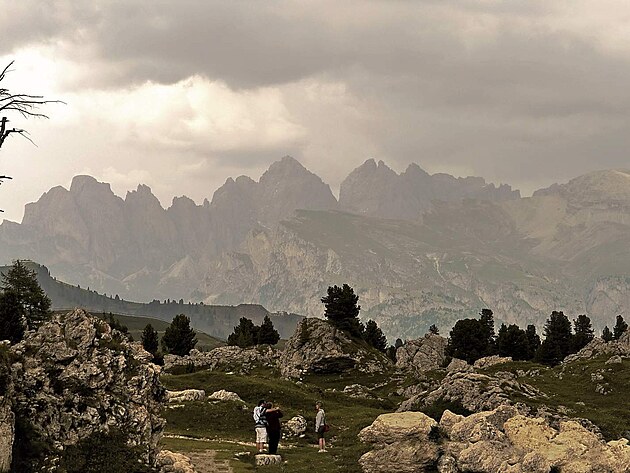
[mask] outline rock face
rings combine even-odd
[[[280,352],[269,346],[260,346],[244,349],[237,346],[226,346],[216,348],[208,352],[201,352],[195,349],[191,350],[190,354],[186,356],[168,355],[164,356],[164,370],[169,371],[176,367],[186,367],[191,366],[195,369],[202,369],[232,371],[237,371],[245,374],[255,367],[263,367],[270,368],[275,366],[280,356]]]
[[[445,354],[445,349],[448,342],[446,338],[436,335],[428,333],[422,338],[405,342],[405,344],[396,350],[396,366],[401,369],[413,371],[418,373],[442,367],[446,359]]]
[[[369,350],[353,341],[350,337],[324,320],[312,318],[306,318],[298,326],[294,335],[289,339],[279,360],[279,365],[282,376],[290,378],[299,378],[302,374],[319,373],[338,373],[354,369],[368,373],[384,372],[392,363],[383,355],[373,350]]]
[[[12,366],[12,375],[15,387],[13,402],[16,417],[29,424],[33,434],[42,438],[61,454],[64,447],[75,444],[97,433],[118,429],[126,436],[128,445],[140,448],[146,462],[153,464],[165,422],[159,415],[165,392],[159,381],[160,368],[150,363],[151,356],[139,344],[131,343],[101,320],[79,309],[66,314],[56,315],[34,332],[28,332],[23,341],[11,347],[12,356],[18,360]]]
[[[439,424],[439,434],[435,433],[435,420],[423,418],[423,414],[412,412],[396,415],[401,416],[385,422],[381,416],[359,434],[360,441],[374,444],[375,448],[361,457],[360,464],[365,473],[381,473],[390,472],[395,464],[395,471],[410,472],[421,472],[436,469],[441,473],[457,473],[471,471],[479,473],[547,473],[555,468],[559,471],[569,473],[596,472],[614,473],[630,471],[630,446],[627,439],[605,443],[596,435],[574,421],[562,421],[557,428],[551,427],[544,419],[522,415],[514,407],[500,406],[494,410],[481,412],[465,417],[445,411]]]

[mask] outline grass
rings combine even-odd
[[[259,399],[264,398],[280,404],[283,410],[285,421],[296,415],[303,415],[309,422],[306,438],[281,442],[281,452],[287,463],[278,467],[265,467],[265,471],[312,472],[313,467],[335,471],[355,473],[361,472],[358,462],[359,457],[370,448],[357,441],[357,434],[363,428],[371,424],[378,415],[395,410],[395,404],[387,399],[354,399],[340,392],[344,386],[362,381],[374,385],[384,382],[385,377],[376,376],[360,379],[343,376],[312,377],[300,384],[282,379],[275,373],[265,370],[256,370],[246,377],[213,371],[206,371],[177,375],[164,375],[162,381],[168,389],[203,389],[208,393],[221,389],[236,392],[248,405],[244,411],[239,403],[225,402],[214,404],[206,402],[187,403],[184,407],[164,410],[167,421],[166,433],[212,439],[212,445],[230,440],[253,442],[254,435],[251,411]],[[317,400],[323,401],[331,431],[328,438],[329,454],[318,454],[315,446],[317,442],[314,430],[315,404]],[[231,457],[231,464],[239,461],[233,459],[232,446],[224,453]]]

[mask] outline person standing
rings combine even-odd
[[[266,406],[266,400],[260,400],[258,404],[253,411],[253,418],[255,422],[256,441],[256,445],[258,453],[264,453],[264,446],[267,441],[267,433]]]
[[[268,446],[269,454],[276,456],[281,435],[281,425],[280,418],[283,417],[283,413],[278,406],[273,407],[272,403],[267,403],[266,406],[267,432]]]
[[[317,433],[318,437],[319,449],[319,454],[327,451],[325,448],[325,433],[327,429],[326,424],[326,417],[322,402],[318,401],[315,406],[317,411],[315,422],[315,429]]]

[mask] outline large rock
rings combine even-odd
[[[65,448],[100,432],[107,432],[114,428],[121,431],[126,437],[129,446],[139,447],[146,463],[153,463],[158,450],[157,446],[165,423],[159,414],[166,394],[159,380],[160,368],[150,362],[152,356],[141,348],[141,344],[128,342],[122,334],[110,328],[108,324],[80,309],[68,313],[56,315],[34,332],[28,332],[23,341],[11,347],[13,358],[19,360],[12,365],[12,376],[15,388],[13,403],[16,417],[29,424],[33,435],[42,438],[53,447],[53,455],[60,455]]]
[[[405,418],[385,418],[381,415],[375,422],[360,433],[359,437],[362,441],[374,444],[374,449],[361,457],[360,464],[365,473],[437,471],[441,473],[456,473],[468,471],[479,473],[548,473],[554,468],[564,473],[618,473],[630,471],[630,446],[627,439],[605,443],[596,435],[575,421],[561,421],[556,429],[545,419],[523,415],[515,407],[501,406],[494,410],[481,412],[465,417],[445,412],[441,421],[439,435],[431,435],[434,425],[430,419],[419,418],[415,420],[416,413],[409,412]]]
[[[284,432],[289,436],[298,437],[302,436],[306,433],[307,429],[307,421],[303,416],[299,415],[292,418],[284,423]]]
[[[279,361],[280,370],[284,377],[297,378],[304,374],[309,373],[315,374],[338,373],[354,369],[368,373],[379,373],[385,371],[392,363],[383,355],[373,350],[369,350],[362,345],[354,341],[345,333],[334,327],[325,320],[312,318],[308,318],[301,321],[294,334],[287,343]]]
[[[245,349],[235,346],[227,346],[219,347],[207,352],[202,352],[193,348],[188,356],[166,355],[164,358],[164,370],[169,371],[176,367],[192,367],[196,370],[205,369],[212,370],[235,371],[246,373],[255,367],[274,368],[280,355],[279,351],[267,345],[263,345]]]
[[[499,364],[507,363],[512,361],[512,357],[503,357],[496,355],[484,357],[475,361],[473,367],[476,369],[482,369]]]
[[[266,454],[256,454],[255,457],[255,463],[257,467],[262,466],[269,466],[282,464],[282,456],[275,454],[276,455]]]
[[[243,403],[244,402],[237,393],[224,390],[220,390],[211,394],[208,398],[209,400],[228,401],[239,402]]]
[[[371,425],[361,430],[359,434],[359,439],[363,442],[368,443],[387,444],[403,440],[414,440],[423,441],[427,439],[432,429],[437,426],[437,422],[422,412],[404,412],[379,415]]]
[[[204,390],[191,389],[179,391],[167,391],[166,394],[167,401],[170,403],[176,403],[196,401],[202,401],[206,398],[206,394]]]
[[[161,450],[157,456],[156,463],[159,473],[197,473],[197,472],[189,457],[182,454],[176,453],[166,450]]]
[[[447,339],[438,335],[429,333],[420,339],[408,341],[396,350],[396,367],[420,373],[428,370],[437,369],[443,366],[444,362],[446,361],[445,350],[447,343]]]
[[[437,422],[421,412],[406,412],[404,413],[382,414],[369,426],[361,430],[358,437],[362,442],[375,444],[376,448],[361,457],[360,464],[365,473],[374,473],[394,470],[400,472],[424,472],[425,468],[435,463],[438,458],[438,446],[428,440],[433,429],[437,426]]]

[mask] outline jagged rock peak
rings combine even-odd
[[[77,175],[73,177],[70,188],[70,192],[79,192],[86,188],[93,187],[100,185],[104,185],[110,188],[110,185],[106,183],[102,183],[98,181],[93,177],[88,175]]]

